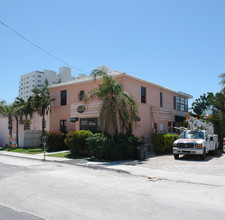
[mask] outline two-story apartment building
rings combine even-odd
[[[119,71],[114,71],[107,73],[114,77],[117,81],[123,85],[124,90],[134,96],[138,104],[138,109],[140,120],[136,124],[133,130],[135,135],[149,139],[152,133],[174,132],[174,127],[183,122],[188,111],[188,99],[192,98],[192,96],[182,92],[178,92],[139,78],[133,76]],[[83,100],[84,94],[86,94],[101,83],[101,79],[94,81],[92,76],[88,76],[68,82],[49,86],[51,98],[55,101],[52,102],[52,108],[50,116],[50,130],[59,130],[63,131],[80,130],[88,130],[97,131],[100,129],[98,120],[99,114],[99,110],[101,106],[101,102],[96,99],[85,105]]]

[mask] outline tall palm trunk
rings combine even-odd
[[[12,138],[12,120],[9,116],[8,120],[8,124],[9,134],[9,147],[11,147],[11,143],[10,138]]]
[[[45,115],[43,113],[42,118],[42,137],[45,133]]]
[[[19,125],[18,127],[19,124],[19,121],[17,116],[15,114],[16,122],[16,139],[17,147],[19,147],[19,138],[18,129]]]

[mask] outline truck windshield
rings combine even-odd
[[[198,131],[183,131],[180,136],[180,138],[185,139],[204,139],[204,132]]]

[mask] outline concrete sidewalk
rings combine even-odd
[[[43,153],[39,154],[29,154],[21,153],[6,151],[0,151],[0,155],[10,156],[22,158],[31,159],[42,160],[44,159],[44,155]],[[46,161],[54,162],[58,162],[65,161],[74,160],[72,159],[56,157],[48,157],[49,154],[59,153],[57,152],[54,152],[52,153],[46,153]],[[61,151],[60,153],[65,152],[67,151]]]
[[[103,162],[97,162],[89,161],[85,159],[73,159],[54,157],[49,157],[46,153],[46,162],[56,162],[68,164],[73,165],[82,166],[90,168],[99,169],[113,170],[117,172],[123,172],[133,175],[146,178],[150,181],[163,181],[163,180],[179,182],[194,184],[199,184],[212,186],[216,186],[225,188],[225,175],[218,174],[214,173],[204,173],[182,172],[183,171],[175,168],[179,166],[181,168],[178,161],[172,162],[175,160],[171,160],[175,169],[167,170],[160,168],[160,164],[157,166],[151,164],[155,159],[154,157],[150,158],[145,161],[135,161],[137,160],[129,161]],[[23,158],[28,159],[33,159],[43,161],[43,154],[34,154],[36,155],[19,153],[4,151],[0,151],[0,155]],[[225,165],[225,157],[220,159]],[[193,162],[193,168],[194,170],[196,165]],[[224,165],[220,163],[221,165],[221,170]],[[161,160],[161,165],[163,162],[163,157]],[[164,157],[168,160],[169,156]],[[180,162],[185,163],[185,161],[180,161]],[[201,165],[205,166],[203,162]],[[167,163],[166,159],[164,163]],[[192,167],[189,168],[192,170]]]

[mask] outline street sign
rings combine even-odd
[[[76,118],[70,118],[70,122],[74,122],[78,121],[78,117],[74,117]]]
[[[42,143],[45,144],[46,144],[46,138],[45,134],[42,138]]]

